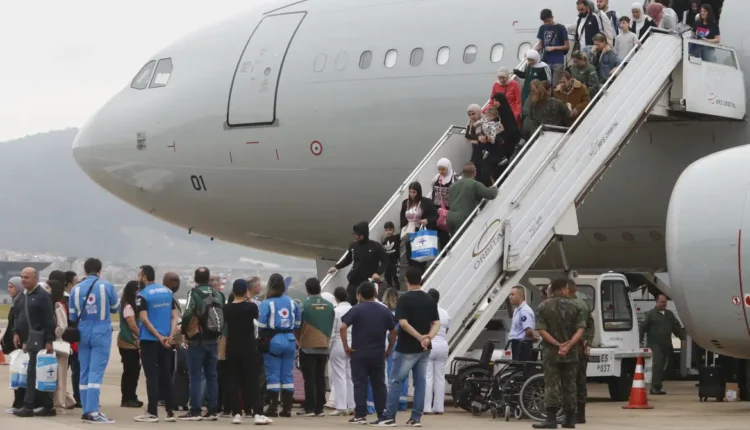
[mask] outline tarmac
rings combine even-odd
[[[654,429],[665,430],[674,429],[747,430],[750,419],[750,402],[699,402],[695,382],[683,381],[667,381],[664,388],[669,394],[665,396],[650,396],[648,401],[655,409],[647,410],[622,410],[623,403],[610,401],[606,385],[592,383],[589,387],[588,423],[576,427],[584,429],[610,430],[629,429]],[[132,418],[142,412],[138,409],[120,408],[120,380],[122,368],[118,351],[113,340],[112,353],[102,389],[101,410],[109,417],[117,421],[112,428],[161,427],[178,427],[182,429],[199,429],[211,426],[232,426],[230,419],[221,419],[217,422],[190,422],[143,424],[134,422]],[[446,413],[440,416],[425,416],[422,420],[423,427],[438,429],[530,429],[532,422],[527,420],[505,422],[504,418],[492,419],[489,411],[478,417],[446,404]],[[53,430],[78,428],[85,429],[91,425],[80,421],[80,408],[52,418],[18,418],[11,415],[0,414],[0,428],[22,428],[26,430]],[[271,427],[281,429],[310,429],[353,428],[347,423],[348,417],[294,418],[275,418]],[[0,407],[2,411],[11,406],[13,396],[10,389],[0,390]],[[9,368],[3,365],[0,369],[0,386],[9,386]],[[137,391],[141,400],[146,401],[145,380],[142,374]],[[402,428],[409,417],[404,411],[397,415],[397,421]],[[244,419],[243,426],[253,425],[251,419]],[[160,418],[165,416],[164,410],[160,409]]]

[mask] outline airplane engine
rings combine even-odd
[[[666,247],[670,289],[668,293],[676,305],[683,323],[695,342],[702,347],[721,354],[741,358],[750,358],[750,233],[750,146],[746,145],[712,154],[691,164],[681,175],[672,193],[667,216]]]

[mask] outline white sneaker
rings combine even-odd
[[[146,413],[146,414],[134,417],[134,421],[144,423],[157,423],[159,420],[159,418],[153,415]]]
[[[12,415],[16,410],[16,408],[10,408],[6,410],[5,411],[6,414],[10,414]]]
[[[235,414],[232,421],[232,424],[242,424],[242,416],[239,414]]]
[[[348,411],[344,410],[336,410],[328,414],[330,416],[337,416],[348,415]]]
[[[165,417],[165,422],[170,422],[170,423],[174,422],[178,422],[177,421],[176,417],[173,412],[172,414],[167,415],[166,419]]]
[[[255,415],[254,417],[254,421],[255,425],[267,425],[273,423],[273,420],[265,416],[261,415]]]

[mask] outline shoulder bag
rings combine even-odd
[[[71,343],[75,343],[80,341],[80,333],[78,329],[78,323],[83,315],[86,311],[86,304],[95,284],[99,280],[98,276],[92,283],[86,295],[84,302],[83,308],[78,316],[77,321],[71,321],[61,337],[63,341]]]
[[[28,326],[28,338],[26,344],[26,348],[29,353],[35,353],[43,350],[45,343],[45,333],[44,328],[41,330],[35,330],[32,328],[32,324],[28,308],[29,292],[24,299],[24,303],[26,318]]]

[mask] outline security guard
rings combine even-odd
[[[301,313],[300,308],[290,297],[285,294],[286,289],[284,278],[278,274],[272,274],[268,281],[266,299],[261,303],[260,314],[257,324],[259,328],[260,344],[264,354],[264,364],[266,372],[268,396],[270,400],[269,406],[264,415],[270,417],[291,417],[291,411],[293,404],[294,385],[293,372],[297,341],[294,332],[301,327]],[[277,412],[280,390],[282,399],[282,413]]]
[[[644,335],[647,335],[646,345],[652,352],[652,381],[650,393],[653,395],[664,395],[667,393],[662,390],[663,373],[666,368],[673,351],[671,336],[672,333],[684,342],[686,338],[685,331],[675,316],[671,311],[666,309],[667,303],[667,297],[663,294],[658,294],[655,308],[645,313],[645,317],[640,326],[640,341],[643,346],[644,342]]]
[[[119,309],[119,300],[112,284],[100,279],[102,264],[100,260],[93,258],[88,258],[83,265],[87,276],[71,290],[69,302],[70,315],[69,320],[78,322],[77,326],[80,334],[79,349],[79,358],[81,369],[80,379],[81,401],[83,408],[83,414],[82,419],[87,422],[108,424],[115,423],[99,411],[100,401],[100,391],[103,381],[104,373],[109,361],[111,347],[112,327],[110,315],[118,313]]]
[[[579,308],[586,322],[586,327],[584,331],[583,341],[578,343],[577,347],[578,351],[578,362],[576,379],[577,395],[577,424],[586,424],[585,411],[587,396],[587,370],[590,347],[593,342],[595,331],[593,318],[591,314],[592,310],[585,301],[578,297],[577,292],[577,284],[572,279],[568,279],[568,296]]]
[[[529,361],[533,343],[537,338],[534,332],[536,322],[535,313],[525,301],[525,289],[521,286],[516,286],[511,289],[509,298],[511,305],[515,307],[513,315],[509,342],[511,348],[513,360],[524,361]]]
[[[580,310],[572,301],[567,298],[567,279],[557,279],[550,284],[550,297],[538,307],[536,328],[543,340],[541,344],[542,348],[545,389],[545,404],[546,410],[545,421],[531,425],[535,429],[557,429],[556,417],[558,409],[562,406],[565,415],[563,428],[575,428],[576,420],[576,385],[575,381],[578,363],[578,353],[576,346],[583,337],[586,323]]]

